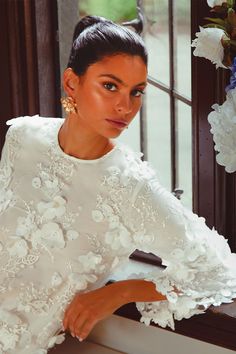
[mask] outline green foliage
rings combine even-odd
[[[134,19],[136,16],[136,0],[79,0],[79,6],[80,16],[88,15],[93,15],[102,16],[106,18],[110,19],[116,22],[124,21]]]

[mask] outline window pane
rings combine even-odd
[[[171,168],[170,135],[170,121],[169,100],[169,96],[164,92],[149,85],[146,92],[147,100],[147,130],[148,152],[148,159],[157,172],[160,182],[169,190],[171,190]]]
[[[79,4],[80,16],[82,17],[86,15],[93,15],[102,16],[106,18],[110,19],[116,22],[120,22],[136,18],[136,0],[118,0],[120,1],[114,0],[79,0]]]
[[[190,21],[191,17],[190,10],[190,0],[179,0],[174,2],[174,9],[175,15],[174,30],[176,41],[175,43],[176,47],[176,84],[176,88],[179,93],[191,98],[191,26]]]
[[[168,26],[168,1],[164,0],[144,0],[143,4],[145,15],[147,21],[144,38],[147,48],[149,56],[149,74],[158,80],[164,83],[169,86],[169,49]]]
[[[138,113],[133,120],[128,129],[124,129],[124,130],[121,135],[117,138],[117,140],[129,146],[135,151],[140,151],[140,117],[139,113]]]
[[[191,107],[185,104],[180,101],[177,102],[178,126],[177,132],[178,136],[178,180],[179,182],[177,187],[184,190],[184,192],[181,197],[181,202],[192,209],[192,132],[191,111]]]

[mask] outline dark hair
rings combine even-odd
[[[77,75],[83,75],[89,66],[104,58],[104,57],[118,54],[139,55],[147,66],[147,59],[148,61],[147,53],[144,42],[140,36],[132,30],[101,17],[95,16],[84,16],[77,24],[74,31],[72,47],[67,67],[71,67]]]

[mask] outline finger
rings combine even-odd
[[[73,304],[72,303],[66,312],[64,316],[63,323],[64,328],[66,329],[70,328],[76,319],[80,312],[80,308],[79,305],[76,306]]]
[[[94,326],[95,326],[98,321],[93,319],[94,320],[85,321],[80,334],[79,337],[81,340],[81,341],[87,338],[87,337],[92,330]]]
[[[65,311],[63,321],[63,325],[64,329],[67,329],[68,327],[68,321],[70,316],[71,310],[76,306],[77,308],[76,304],[77,300],[77,295],[75,295],[75,297],[73,299],[68,305]]]
[[[73,329],[72,330],[75,335],[76,336],[80,338],[81,336],[82,329],[86,322],[89,321],[89,315],[88,311],[83,311],[76,319],[73,325]]]

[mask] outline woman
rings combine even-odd
[[[0,181],[1,290],[0,297],[0,353],[44,354],[53,346],[62,342],[65,336],[59,331],[66,330],[83,341],[97,322],[110,315],[123,304],[135,301],[142,316],[141,320],[148,325],[151,320],[164,327],[168,325],[174,329],[174,319],[180,320],[202,312],[209,306],[232,301],[236,294],[235,255],[231,254],[227,241],[214,230],[210,230],[203,219],[185,208],[173,195],[161,187],[152,168],[128,147],[114,141],[130,123],[140,108],[144,89],[147,83],[147,54],[142,39],[132,31],[103,18],[87,16],[76,25],[68,67],[63,74],[63,84],[67,97],[61,100],[67,114],[66,119],[33,117],[22,117],[11,120],[1,158]],[[156,269],[144,279],[129,279],[105,286],[105,280],[136,248],[159,255],[167,269],[163,271]]]

